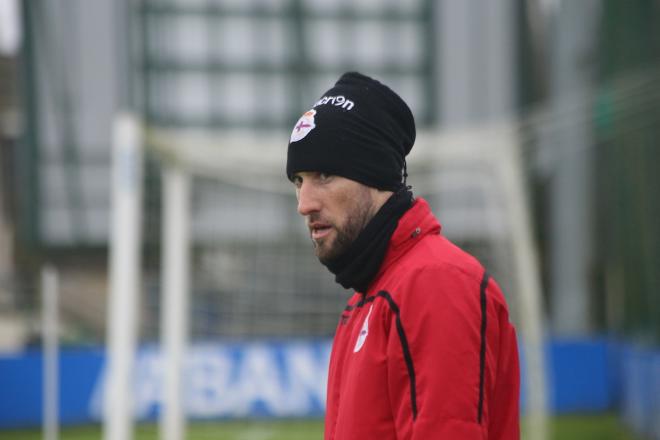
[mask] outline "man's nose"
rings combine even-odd
[[[305,216],[309,215],[320,210],[320,202],[314,189],[308,184],[303,183],[299,189],[298,194],[298,205],[297,209],[300,215]]]

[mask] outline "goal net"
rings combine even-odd
[[[147,142],[162,163],[170,167],[177,167],[190,176],[190,243],[193,249],[191,272],[192,309],[191,331],[194,339],[223,337],[306,336],[332,336],[338,315],[349,294],[334,282],[331,274],[316,260],[304,221],[297,213],[294,189],[284,174],[287,134],[278,132],[259,135],[224,136],[198,132],[179,132],[153,129],[148,131]],[[484,129],[454,133],[422,133],[408,159],[409,181],[415,194],[428,200],[443,225],[443,232],[451,239],[477,256],[504,288],[516,314],[513,248],[505,187],[496,162],[498,143],[510,142],[515,131],[502,127],[490,127]]]

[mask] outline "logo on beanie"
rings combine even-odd
[[[340,107],[349,111],[354,107],[354,102],[345,98],[342,94],[338,96],[325,96],[316,102],[313,107],[315,107],[328,104]]]
[[[315,123],[314,116],[316,115],[316,111],[312,109],[303,114],[299,119],[295,125],[291,134],[290,142],[295,142],[300,140],[304,138],[311,130],[315,128]]]

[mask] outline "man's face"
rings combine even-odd
[[[389,196],[390,192],[380,191],[344,177],[317,172],[300,172],[295,175],[293,180],[298,201],[298,212],[305,217],[315,249],[316,255],[323,264],[343,253],[353,242]]]

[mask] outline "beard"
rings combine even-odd
[[[329,262],[346,252],[369,222],[373,216],[370,203],[357,203],[357,209],[347,217],[345,224],[341,227],[331,223],[333,229],[335,233],[334,239],[326,237],[317,241],[313,241],[316,255],[320,262],[325,265]]]

